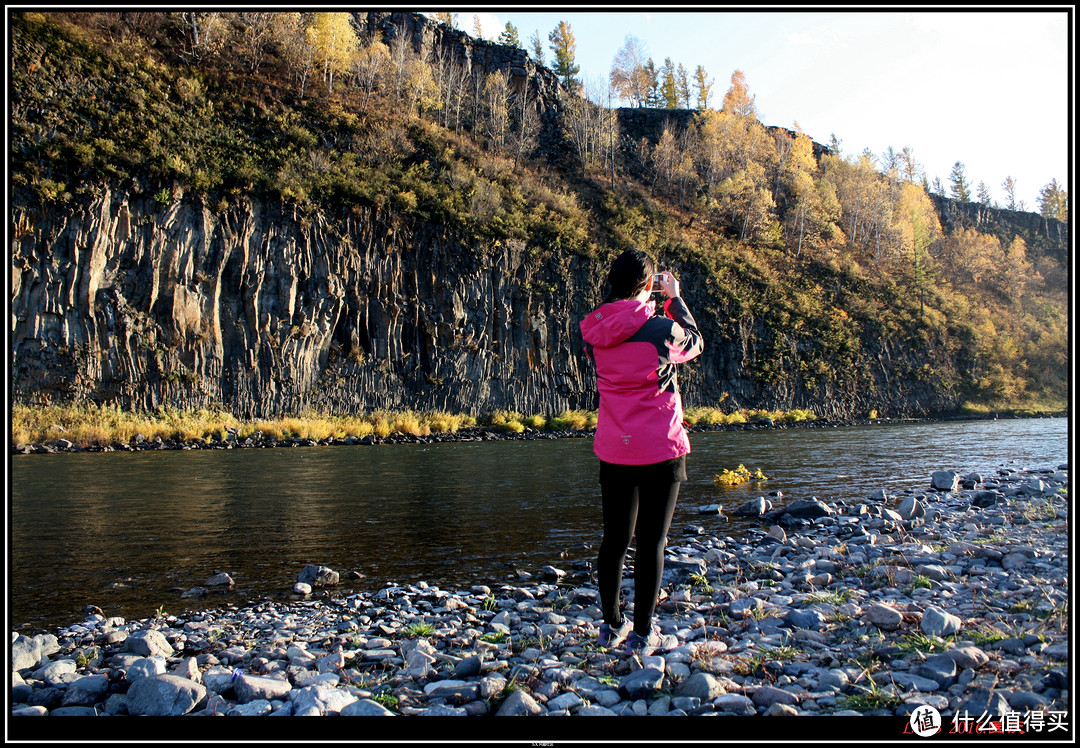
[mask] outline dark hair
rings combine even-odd
[[[607,281],[607,293],[603,303],[609,303],[616,300],[632,298],[644,290],[650,279],[655,272],[655,262],[644,252],[637,249],[629,249],[620,254],[613,262],[609,270]]]

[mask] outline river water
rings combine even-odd
[[[378,589],[388,582],[411,584],[422,581],[448,589],[521,582],[520,572],[538,575],[545,564],[583,575],[599,546],[601,513],[592,438],[336,447],[93,453],[13,456],[11,463],[9,612],[12,629],[41,630],[82,620],[85,605],[96,604],[105,614],[144,619],[162,607],[169,613],[287,597],[306,564],[323,564],[342,573],[341,591]],[[1067,418],[880,424],[851,427],[692,433],[692,453],[671,537],[676,545],[691,523],[719,536],[739,536],[758,522],[697,513],[700,506],[717,503],[730,507],[756,496],[782,491],[777,503],[814,496],[826,501],[866,497],[873,490],[927,489],[933,470],[992,473],[1001,468],[1053,468],[1068,461]],[[201,585],[218,570],[230,573],[236,586],[201,600],[181,599],[180,591]],[[739,465],[762,470],[769,480],[735,487],[716,487],[713,476]],[[365,575],[360,581],[345,581],[348,570]]]

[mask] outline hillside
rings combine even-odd
[[[841,158],[799,134],[759,124],[752,113],[729,111],[654,115],[606,110],[568,93],[524,52],[480,40],[413,14],[352,13],[347,65],[311,30],[318,14],[126,12],[11,14],[12,390],[17,402],[112,402],[134,408],[222,406],[242,416],[409,407],[478,413],[506,407],[533,414],[595,407],[592,374],[581,353],[577,322],[598,301],[607,260],[628,246],[643,246],[677,274],[707,341],[706,352],[681,375],[687,404],[812,410],[826,417],[942,414],[962,407],[1062,409],[1067,399],[1067,232],[1061,222],[931,198],[910,174],[880,172],[868,158]]]

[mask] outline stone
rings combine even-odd
[[[664,680],[664,675],[662,671],[654,667],[645,667],[635,671],[622,679],[619,689],[620,693],[628,698],[635,699],[651,696],[654,691],[660,688]]]
[[[301,572],[298,578],[297,582],[311,585],[313,588],[318,587],[333,586],[339,584],[339,573],[325,566],[308,564]]]
[[[233,686],[238,701],[242,704],[257,700],[268,700],[284,698],[289,694],[292,688],[288,680],[276,678],[258,676],[242,672],[235,679]]]
[[[62,702],[64,706],[91,706],[99,701],[103,701],[109,687],[109,679],[107,675],[91,675],[82,677],[69,684],[64,694]]]
[[[867,607],[864,612],[865,619],[872,624],[886,630],[894,630],[898,628],[903,621],[903,616],[901,612],[890,606],[878,602]]]
[[[955,491],[959,488],[960,476],[956,472],[942,470],[933,472],[931,479],[931,487],[937,491],[951,492]]]
[[[712,702],[718,711],[739,715],[751,716],[756,714],[754,703],[750,698],[742,694],[732,693],[728,693],[717,698]]]
[[[835,511],[819,500],[813,499],[810,500],[797,500],[783,507],[780,511],[780,516],[785,516],[801,519],[813,519],[831,516]]]
[[[543,709],[532,696],[522,689],[516,689],[502,703],[496,713],[496,716],[538,716],[543,714]]]
[[[131,684],[126,694],[128,713],[132,715],[159,716],[178,716],[189,713],[207,694],[206,687],[189,680],[172,675],[165,674],[142,678]]]
[[[948,636],[959,632],[962,623],[960,618],[936,606],[931,605],[925,609],[919,628],[928,635],[942,637]]]
[[[755,517],[763,515],[766,510],[766,499],[763,497],[759,497],[747,501],[731,510],[731,515],[743,517]]]
[[[725,690],[716,677],[709,673],[697,672],[680,684],[676,690],[678,696],[697,699],[701,702],[711,701],[724,694]]]
[[[924,517],[926,514],[926,508],[915,496],[909,496],[903,500],[897,508],[897,514],[905,521],[909,521],[916,518]]]
[[[163,674],[166,672],[166,662],[164,657],[158,656],[139,658],[128,666],[126,672],[126,677],[129,682],[133,682],[140,678]]]
[[[144,629],[130,634],[124,642],[122,651],[133,653],[147,657],[160,656],[166,658],[173,656],[174,650],[161,632],[153,629]]]
[[[20,635],[11,644],[11,660],[12,670],[19,671],[37,667],[41,661],[42,656],[40,643],[31,638]]]
[[[759,706],[769,707],[775,704],[782,704],[793,705],[798,704],[799,700],[795,694],[780,688],[769,686],[761,686],[755,690],[752,699],[754,705]]]
[[[976,669],[987,663],[990,658],[982,649],[972,645],[953,646],[943,653],[955,661],[958,669],[962,670],[967,669]]]
[[[927,678],[937,683],[940,689],[946,689],[956,681],[957,673],[957,662],[946,654],[930,655],[924,661],[913,668],[911,672],[918,676]]]
[[[391,711],[380,704],[370,699],[359,699],[341,708],[339,716],[359,716],[363,717],[374,716],[397,716]]]
[[[220,572],[207,579],[204,583],[207,587],[222,586],[230,586],[234,585],[234,580],[228,573]]]
[[[325,685],[303,687],[297,691],[285,693],[293,701],[293,716],[320,716],[338,714],[345,708],[358,700],[357,696],[346,690]]]
[[[977,687],[968,694],[961,698],[956,711],[960,712],[967,711],[968,714],[977,715],[987,714],[997,716],[1003,715],[1011,711],[1010,704],[1001,692],[983,687]]]

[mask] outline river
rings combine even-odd
[[[305,564],[322,564],[342,573],[341,592],[423,581],[448,589],[514,583],[548,565],[583,575],[600,542],[600,506],[591,438],[365,446],[18,455],[11,458],[9,611],[12,630],[44,630],[81,620],[88,603],[108,614],[141,619],[162,608],[169,613],[287,597]],[[910,488],[927,489],[933,470],[992,473],[1001,468],[1053,468],[1068,461],[1067,418],[925,423],[886,423],[861,426],[696,433],[671,538],[675,545],[692,524],[721,536],[739,535],[758,522],[697,513],[700,506],[717,503],[730,507],[759,495],[782,491],[784,501],[815,496],[825,501],[860,498],[881,487],[891,494]],[[735,487],[715,486],[713,476],[739,465],[762,470],[769,480]],[[182,599],[180,591],[201,585],[218,570],[231,574],[236,585],[202,599]],[[365,576],[356,582],[344,579],[349,570]]]

